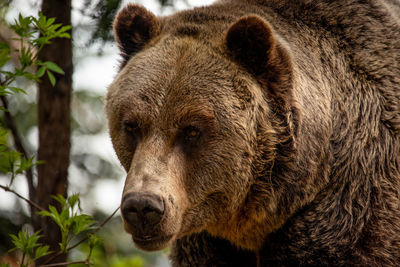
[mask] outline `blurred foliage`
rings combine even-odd
[[[91,37],[88,42],[87,46],[88,45],[98,42],[104,44],[108,42],[113,41],[113,37],[112,26],[115,16],[123,3],[126,3],[126,1],[120,0],[101,0],[97,1],[91,0],[85,0],[83,8],[80,10],[83,15],[91,18],[94,22],[94,27],[92,30]],[[170,7],[174,7],[175,0],[158,0],[161,8]],[[140,1],[134,1],[136,2],[145,4],[144,0]],[[101,54],[102,49],[100,45],[99,51]],[[186,0],[182,2],[184,2],[188,5]]]
[[[3,212],[0,217],[0,223],[1,227],[0,236],[0,255],[4,254],[13,246],[12,241],[9,235],[9,234],[13,234],[16,235],[21,228],[21,224],[22,225],[28,221],[28,218],[22,214],[18,212],[13,211],[9,211],[7,212]]]
[[[18,86],[17,79],[23,78],[32,81],[39,82],[41,77],[46,73],[54,87],[56,80],[52,72],[63,74],[63,70],[56,64],[52,62],[42,62],[38,57],[39,52],[54,38],[71,38],[67,32],[72,26],[63,26],[60,24],[55,24],[55,18],[48,18],[40,13],[38,17],[29,16],[25,17],[20,14],[10,27],[14,31],[16,35],[13,39],[18,45],[17,47],[12,47],[9,42],[0,42],[0,95],[1,103],[0,110],[3,118],[0,125],[0,173],[10,176],[9,186],[11,186],[16,176],[23,173],[39,162],[35,162],[33,157],[29,157],[17,144],[15,148],[10,145],[8,136],[11,131],[14,138],[14,143],[18,142],[12,118],[9,113],[7,96],[13,96],[21,93],[26,94],[27,91]],[[11,55],[13,50],[17,50],[18,54],[18,63],[10,67]]]
[[[111,41],[113,40],[112,27],[112,23],[117,12],[121,4],[122,0],[105,0],[103,1],[99,1],[95,6],[93,10],[92,14],[90,14],[91,18],[94,20],[96,25],[91,37],[91,42],[99,40],[103,42]],[[84,9],[88,9],[93,1],[91,0],[85,0]]]
[[[61,205],[61,209],[60,213],[55,206],[50,205],[48,210],[38,212],[39,215],[49,217],[59,226],[61,233],[62,239],[61,237],[60,249],[62,253],[67,253],[71,245],[70,244],[73,238],[86,231],[93,230],[94,228],[94,222],[91,216],[82,213],[79,195],[75,194],[65,199],[62,195],[54,196],[52,197]],[[92,249],[95,244],[98,244],[98,242],[94,241],[89,243],[90,250],[88,254],[90,255]],[[94,237],[91,241],[92,240],[96,240]]]
[[[0,3],[0,19],[1,21],[4,17],[9,7],[11,2],[13,1],[11,0],[1,0]]]
[[[53,87],[57,81],[52,72],[64,74],[63,70],[56,64],[50,61],[42,62],[38,56],[40,51],[55,38],[71,38],[67,31],[72,27],[54,23],[56,18],[48,18],[39,12],[39,17],[29,16],[25,17],[20,14],[10,27],[16,33],[12,38],[0,43],[0,94],[1,104],[0,109],[5,123],[0,126],[0,173],[8,177],[8,185],[0,184],[0,186],[4,191],[13,193],[21,199],[27,201],[31,205],[41,209],[38,205],[29,200],[12,189],[13,183],[18,174],[27,175],[29,171],[32,180],[31,168],[40,162],[34,162],[34,156],[29,157],[20,139],[20,133],[16,127],[14,119],[9,110],[8,97],[14,97],[20,93],[26,94],[26,90],[18,86],[17,79],[22,78],[40,83],[40,78],[46,73]],[[69,237],[90,230],[93,223],[90,216],[79,214],[77,210],[81,211],[79,198],[75,194],[67,200],[60,196],[54,198],[62,205],[60,214],[55,207],[49,206],[50,211],[41,211],[41,215],[51,217],[60,227],[63,239],[60,245],[61,252],[66,252],[70,249],[69,244]],[[21,267],[28,267],[36,260],[54,252],[49,251],[49,246],[40,244],[39,239],[41,238],[40,231],[33,233],[25,229],[20,229],[17,234],[10,233],[7,229],[1,229],[10,236],[12,243],[8,252],[18,251],[21,255],[17,265]],[[95,238],[88,237],[90,250],[86,261],[90,259],[91,252],[96,242],[91,241]],[[11,64],[11,54],[15,51],[18,56],[18,61]],[[14,145],[9,142],[8,133],[10,131],[14,141]],[[0,266],[10,266],[9,263],[3,262]],[[16,45],[10,42],[15,41]]]
[[[124,232],[120,218],[115,218],[106,225],[99,235],[107,242],[93,249],[92,260],[95,266],[103,267],[108,266],[114,267],[127,266],[157,266],[157,257],[163,254],[165,259],[165,252],[146,253],[135,249],[132,244],[129,235]],[[82,9],[77,11],[90,20],[87,25],[78,23],[74,29],[74,39],[83,36],[89,36],[84,43],[83,53],[74,59],[74,64],[78,64],[85,56],[94,56],[87,52],[94,47],[98,48],[98,54],[102,53],[104,44],[113,41],[112,22],[117,12],[121,7],[123,0],[85,0]],[[103,96],[98,93],[82,88],[74,88],[72,99],[72,119],[73,143],[84,143],[86,138],[91,138],[96,136],[103,135],[107,132],[103,106]],[[13,81],[15,88],[26,88],[26,94],[20,94],[16,97],[9,98],[9,110],[15,120],[28,154],[34,155],[37,150],[37,107],[35,89],[35,78],[31,76],[33,82],[18,78]],[[87,190],[91,189],[93,184],[100,179],[116,179],[122,176],[122,171],[109,159],[92,152],[89,147],[79,146],[71,153],[71,166],[77,169],[81,175],[82,184],[89,184]],[[21,204],[18,200],[15,207],[10,207],[10,211],[0,210],[0,256],[11,247],[13,241],[7,237],[9,233],[16,234],[28,220],[22,211]],[[61,72],[58,68],[46,62],[39,62],[35,76],[47,75],[51,80],[52,72]],[[70,253],[71,260],[82,259],[78,254],[87,253],[90,247],[88,242],[78,247],[78,252]],[[4,17],[12,0],[0,0],[0,23],[4,23]],[[96,209],[99,207],[93,207],[93,203],[84,203],[90,209],[94,209],[96,221],[101,221],[109,216]],[[158,0],[162,7],[172,8],[177,0]],[[5,126],[4,113],[0,112],[0,126]],[[1,138],[9,143],[10,139],[7,132]],[[81,194],[82,198],[89,193],[82,189]],[[12,68],[9,64],[1,69],[8,69]],[[135,2],[145,4],[144,0]],[[40,39],[45,43],[46,39]]]
[[[8,251],[11,252],[16,250],[20,250],[22,254],[22,258],[19,267],[27,267],[31,265],[33,261],[52,253],[47,245],[43,246],[38,242],[40,237],[39,231],[31,234],[25,229],[23,229],[18,232],[18,235],[10,234],[14,247]]]
[[[38,259],[51,254],[52,258],[50,256],[48,263],[51,264],[53,263],[51,259],[55,259],[59,254],[66,253],[76,248],[78,244],[85,242],[87,249],[81,259],[74,261],[76,263],[82,263],[83,266],[90,266],[94,248],[102,244],[102,240],[95,233],[105,225],[103,224],[98,227],[94,227],[94,222],[93,217],[82,213],[79,196],[75,194],[66,199],[62,195],[52,196],[61,206],[60,212],[53,206],[49,205],[49,210],[42,210],[38,213],[42,216],[50,217],[60,227],[62,238],[57,251],[50,251],[48,245],[42,245],[39,241],[41,237],[40,231],[33,232],[28,229],[22,229],[16,234],[8,234],[11,238],[13,245],[7,252],[10,253],[17,250],[21,255],[17,261],[18,267],[26,267],[30,266]],[[6,267],[11,266],[7,259],[2,259],[0,265]],[[79,238],[80,241],[74,241]]]

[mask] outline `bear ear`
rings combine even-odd
[[[140,5],[133,4],[129,4],[119,12],[114,21],[114,37],[118,44],[122,54],[126,61],[134,54],[141,50],[149,41],[159,33],[160,25],[159,19],[152,13]]]
[[[228,31],[226,37],[226,44],[228,49],[234,58],[256,75],[263,71],[266,65],[273,55],[275,49],[276,43],[271,26],[263,19],[255,15],[249,15],[251,16],[242,17],[231,26]]]
[[[280,41],[268,22],[256,15],[249,15],[241,18],[232,24],[228,30],[225,39],[227,49],[233,60],[241,65],[254,76],[261,86],[265,94],[271,99],[270,108],[277,114],[286,114],[286,121],[289,117],[291,122],[287,121],[276,124],[283,125],[289,125],[292,133],[296,133],[298,128],[300,117],[293,91],[293,67],[290,54],[286,48]]]
[[[241,18],[231,25],[225,37],[226,46],[233,59],[246,68],[249,72],[253,74],[263,87],[273,94],[285,93],[285,89],[289,90],[292,85],[292,65],[290,56],[287,50],[278,41],[276,35],[268,22],[256,15],[249,15]]]

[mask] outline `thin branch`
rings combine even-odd
[[[39,267],[50,267],[61,266],[65,266],[75,264],[84,264],[88,265],[89,263],[90,262],[86,260],[83,260],[79,261],[64,262],[49,264],[42,265],[39,265]]]
[[[15,123],[14,119],[9,112],[4,112],[5,121],[7,126],[10,130],[12,134],[17,151],[21,153],[27,161],[29,158],[28,154],[22,142],[22,138],[21,138]],[[33,182],[33,176],[32,169],[30,168],[26,170],[26,176],[28,183],[29,197],[31,200],[35,200],[36,195],[35,188]],[[1,96],[1,100],[4,108],[8,110],[8,102],[5,96]],[[34,214],[31,215],[34,216]]]
[[[46,210],[34,202],[24,197],[12,189],[10,187],[6,186],[0,184],[0,188],[4,189],[6,192],[10,192],[14,194],[21,199],[25,201],[30,205],[41,211],[45,211]]]
[[[7,192],[10,192],[16,195],[16,196],[30,204],[32,206],[41,211],[45,211],[45,209],[39,206],[39,205],[32,201],[24,197],[9,187],[4,185],[0,184],[0,188],[1,188]],[[58,252],[48,259],[45,264],[46,265],[40,265],[40,267],[62,266],[64,265],[71,264],[76,264],[81,263],[88,264],[87,260],[83,261],[69,262],[49,264],[46,264],[48,262],[50,262],[58,256],[62,254],[61,252]],[[104,227],[105,223],[106,225],[116,213],[119,209],[121,207],[117,207],[114,212],[103,221],[96,229],[93,233],[94,234]],[[88,236],[78,242],[74,245],[68,248],[68,251],[73,249],[75,248],[90,238]]]
[[[17,129],[14,119],[9,112],[5,112],[5,118],[7,126],[11,131],[14,138],[15,145],[17,150],[27,159],[29,159],[28,154],[22,143],[22,140]],[[1,96],[1,100],[4,108],[8,110],[8,102],[5,96]]]
[[[119,209],[121,207],[117,207],[115,211],[107,218],[104,220],[102,224],[100,224],[100,226],[96,229],[94,233],[95,233],[101,229],[103,227],[104,227],[105,224],[108,223],[109,219],[110,221],[111,219],[116,213]]]
[[[63,254],[63,253],[62,251],[58,251],[58,252],[52,255],[43,263],[46,264],[43,266],[47,266],[46,265],[47,264],[52,261],[59,256]]]
[[[116,213],[119,209],[121,207],[117,207],[117,208],[110,216],[106,218],[100,226],[96,228],[92,234],[93,234],[97,233],[100,229],[104,227],[104,225],[110,221],[111,219]],[[68,248],[68,250],[74,249],[75,248],[87,240],[88,240],[89,236],[86,237],[78,242],[74,245]]]
[[[108,217],[104,220],[102,224],[99,225],[93,233],[94,234],[98,232],[105,224],[107,224],[116,213],[119,209],[121,207],[117,207],[115,211]],[[68,248],[67,250],[69,251],[75,248],[81,244],[89,239],[89,236],[86,237],[79,241],[74,245]],[[46,260],[44,264],[46,264],[50,262],[63,253],[60,251],[54,254]],[[45,265],[43,266],[47,266],[49,265]]]

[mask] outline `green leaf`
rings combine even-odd
[[[8,131],[5,129],[1,127],[0,128],[0,146],[4,146],[7,145],[7,139]]]
[[[47,245],[45,246],[41,246],[37,247],[35,253],[34,260],[36,260],[44,256],[48,255],[52,253],[53,252],[49,251],[49,246]]]
[[[50,33],[50,37],[53,38],[57,37],[56,30],[60,27],[61,27],[62,24],[54,24],[52,25],[45,30]]]
[[[74,208],[77,203],[78,205],[79,212],[80,211],[82,211],[80,204],[79,194],[73,194],[72,196],[68,197],[68,203],[72,210]]]
[[[49,26],[55,22],[55,18],[49,18],[46,23],[47,28]]]
[[[28,266],[30,259],[35,260],[51,253],[53,253],[49,251],[49,246],[42,246],[38,241],[41,236],[40,234],[39,236],[40,230],[31,235],[26,230],[22,230],[18,232],[18,236],[11,234],[9,234],[15,247],[8,251],[13,251],[17,249],[21,250],[23,257],[28,256],[28,263],[24,265],[24,260],[20,266]]]
[[[7,55],[9,54],[3,54],[3,51],[1,51],[0,54],[0,68],[2,67],[9,62],[10,58],[11,57]]]
[[[39,77],[40,78],[41,77],[45,74],[46,68],[45,66],[41,66],[38,70],[36,74],[38,78]]]
[[[36,46],[40,46],[45,44],[49,44],[51,43],[48,39],[47,37],[42,37],[32,40],[32,44]]]
[[[65,224],[66,228],[69,228],[71,223],[68,221],[70,217],[70,215],[68,207],[63,207],[63,208],[60,214],[60,219],[64,226]]]
[[[11,51],[9,46],[7,42],[0,42],[0,68],[4,66],[10,59],[10,53]]]
[[[7,87],[14,93],[21,93],[26,94],[26,91],[24,89],[16,87]]]
[[[15,236],[17,235],[11,234],[10,235],[10,236],[15,247],[15,248],[11,249],[14,250],[15,250],[15,249],[23,247],[23,242],[20,242],[19,237]]]
[[[35,162],[35,166],[36,165],[44,164],[46,162],[43,160],[38,160]]]
[[[80,233],[84,231],[87,231],[92,229],[93,221],[92,217],[88,215],[84,214],[80,215],[78,215],[73,217],[72,232],[73,230],[74,235],[78,235]]]
[[[56,79],[52,73],[48,70],[47,69],[47,73],[49,80],[53,87],[54,87],[56,83]]]
[[[51,213],[48,211],[40,211],[36,213],[42,216],[52,217],[53,216],[52,213]]]
[[[33,21],[33,17],[31,16],[25,17],[24,18],[20,12],[18,19],[19,20],[15,20],[15,24],[10,27],[20,36],[23,37],[30,37],[31,35],[29,31],[30,30],[29,26],[32,22]]]
[[[38,18],[33,18],[33,20],[32,20],[35,25],[40,29],[41,29],[41,30],[46,28],[46,20],[47,20],[46,16],[45,16],[41,13],[39,13],[39,18],[37,19]]]
[[[27,170],[31,168],[31,167],[36,164],[33,163],[34,157],[30,157],[29,159],[25,159],[24,157],[21,157],[20,164],[16,166],[19,168],[17,169],[16,173],[21,174],[25,172]]]
[[[65,230],[65,228],[60,215],[55,207],[51,205],[49,205],[49,211],[51,212],[45,211],[41,211],[37,213],[42,216],[47,216],[51,218],[60,228],[61,231]]]
[[[65,32],[71,29],[73,27],[70,25],[65,25],[67,26],[63,26],[58,32],[58,33]]]
[[[25,72],[21,75],[23,76],[29,80],[38,81],[38,79],[36,75],[28,72]]]
[[[19,58],[18,56],[21,65],[26,68],[32,65],[34,60],[32,51],[24,46],[21,47]]]
[[[6,90],[0,90],[0,96],[6,96],[11,94],[11,92]]]
[[[57,73],[61,74],[65,74],[63,70],[56,64],[53,62],[46,61],[48,62],[44,62],[45,66],[50,70]]]
[[[4,74],[10,77],[16,76],[15,75],[15,74],[16,73],[7,71],[1,70],[0,69],[0,73]]]
[[[66,33],[63,33],[58,36],[60,38],[65,38],[70,39],[71,38],[70,34]]]
[[[51,198],[52,198],[61,204],[61,207],[64,208],[67,202],[67,200],[60,194],[56,194],[58,195],[52,195]]]
[[[67,39],[71,38],[71,37],[69,33],[66,33],[66,31],[70,30],[72,27],[69,25],[67,25],[62,27],[57,31],[56,36],[60,38],[69,38]]]
[[[89,234],[89,245],[90,247],[99,246],[103,244],[103,240],[95,234]]]
[[[54,206],[50,205],[49,206],[49,210],[55,217],[59,217],[59,212],[58,211]]]
[[[16,151],[10,150],[6,150],[8,151],[3,151],[0,158],[0,172],[7,174],[10,173],[14,173],[15,171],[15,169],[14,169],[17,163],[18,162],[19,162],[21,158],[21,154]]]
[[[40,237],[42,237],[38,234],[41,233],[38,231],[31,235],[25,230],[21,230],[20,232],[19,230],[18,236],[11,234],[10,235],[10,236],[15,247],[15,248],[11,250],[19,249],[25,254],[29,254],[27,255],[33,256],[34,249],[39,246],[41,245],[37,243]]]

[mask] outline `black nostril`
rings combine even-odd
[[[130,225],[143,227],[147,225],[154,225],[160,222],[163,216],[165,207],[164,206],[164,202],[162,198],[156,195],[150,194],[134,193],[130,193],[124,197],[121,206],[122,214],[124,218]]]
[[[130,224],[137,224],[140,220],[138,216],[138,213],[136,209],[134,208],[125,208],[125,210],[123,210],[123,215],[126,221]]]

